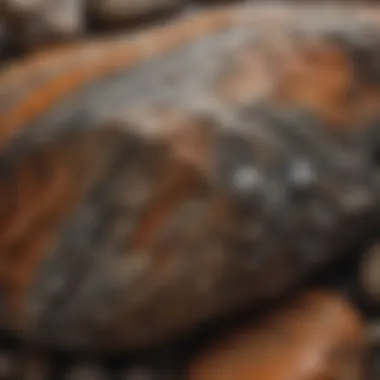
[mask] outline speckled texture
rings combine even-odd
[[[80,45],[39,55],[5,69],[0,76],[0,143],[2,151],[1,203],[1,289],[5,308],[4,325],[31,341],[59,347],[96,349],[145,347],[188,332],[202,322],[245,305],[271,299],[336,258],[377,224],[380,184],[374,152],[378,147],[378,44],[377,9],[328,10],[286,6],[245,6],[206,12],[142,33]]]

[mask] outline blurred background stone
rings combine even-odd
[[[5,380],[10,380],[15,378],[17,369],[17,359],[15,355],[15,354],[10,351],[9,351],[2,349],[0,352],[0,379]]]
[[[362,262],[360,266],[359,273],[359,283],[363,292],[365,297],[374,305],[380,306],[380,244],[378,243],[369,248],[363,257]]]
[[[64,376],[64,380],[109,380],[106,371],[100,366],[94,363],[88,362],[90,363],[85,362],[81,363],[74,364],[72,368],[68,370]]]
[[[363,364],[364,342],[363,322],[357,311],[344,299],[332,293],[322,293],[314,292],[301,297],[292,304],[263,320],[261,324],[248,326],[235,331],[207,349],[194,361],[190,371],[190,380],[250,380],[254,379],[267,380],[323,380],[327,379],[336,380],[364,380]]]
[[[75,40],[80,40],[111,31],[128,32],[132,30],[148,28],[155,23],[168,21],[171,16],[178,17],[186,13],[196,10],[228,3],[239,2],[244,0],[207,0],[203,1],[193,0],[0,0],[0,48],[6,45],[9,57],[11,52],[16,51],[18,56],[35,50],[48,48],[53,45],[65,43]],[[2,26],[7,35],[2,45]]]
[[[178,8],[184,5],[186,1],[180,0],[88,0],[89,2],[88,8],[97,15],[101,20],[114,22],[127,21],[140,17],[144,17],[148,15],[171,10]]]
[[[18,371],[20,380],[49,380],[53,377],[50,371],[50,363],[42,356],[36,355],[32,353],[30,356],[28,356],[21,361],[18,367]]]

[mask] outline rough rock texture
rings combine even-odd
[[[75,348],[138,347],[154,344],[186,332],[204,321],[250,303],[260,304],[263,299],[271,299],[328,263],[367,234],[378,220],[380,180],[374,153],[378,147],[379,72],[377,47],[380,40],[376,9],[325,10],[286,6],[243,6],[202,13],[141,34],[71,47],[38,56],[3,70],[0,77],[0,144],[1,150],[0,279],[4,324],[28,339],[59,347]]]
[[[364,332],[362,318],[350,304],[339,296],[332,293],[310,292],[274,313],[260,322],[242,327],[228,334],[224,338],[205,349],[193,363],[188,380],[250,380],[254,379],[267,380],[364,380]]]

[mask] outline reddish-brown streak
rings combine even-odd
[[[0,222],[2,226],[0,237],[1,264],[0,277],[0,282],[7,305],[7,312],[11,313],[10,320],[20,323],[28,321],[21,321],[24,315],[22,311],[24,297],[46,252],[47,248],[57,239],[61,224],[66,215],[73,209],[83,194],[91,177],[90,169],[82,180],[78,180],[72,165],[79,165],[78,161],[67,156],[67,145],[59,143],[38,151],[26,160],[20,163],[11,182],[13,188],[5,198],[15,206],[14,210],[9,208],[1,216]],[[41,160],[48,165],[48,174],[44,180],[36,176],[35,170],[42,170],[39,166]]]
[[[7,229],[2,229],[0,241],[2,250],[6,250],[13,242],[21,237],[29,227],[31,220],[35,220],[40,216],[50,211],[51,207],[55,204],[56,200],[66,191],[66,187],[70,177],[70,174],[60,166],[55,166],[53,176],[49,178],[48,183],[37,183],[37,179],[30,173],[33,169],[33,164],[32,162],[27,166],[21,166],[17,173],[18,184],[13,195],[17,197],[18,204],[17,211],[11,215],[5,216]]]
[[[133,247],[138,249],[151,244],[154,234],[163,226],[166,219],[173,213],[174,209],[186,199],[193,189],[195,184],[197,175],[192,167],[181,165],[175,165],[172,169],[168,171],[167,177],[164,181],[164,189],[161,196],[159,196],[148,206],[148,210],[145,215],[143,215],[136,227],[135,231],[131,239]]]
[[[287,75],[283,77],[279,84],[277,93],[278,99],[281,103],[299,104],[317,111],[317,114],[321,116],[328,121],[330,125],[346,125],[352,115],[349,114],[350,108],[344,95],[348,94],[353,80],[353,74],[349,64],[347,55],[336,47],[331,47],[325,45],[314,47],[307,47],[306,52],[301,48],[300,54],[290,59],[290,63],[287,68]]]

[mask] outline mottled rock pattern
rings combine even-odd
[[[315,8],[279,5],[226,7],[188,17],[134,36],[121,36],[40,54],[3,70],[0,77],[0,119],[1,179],[0,282],[5,325],[27,339],[58,347],[96,349],[150,346],[192,330],[198,324],[248,304],[270,300],[329,263],[377,225],[380,183],[374,152],[378,149],[379,69],[379,10],[370,8]]]

